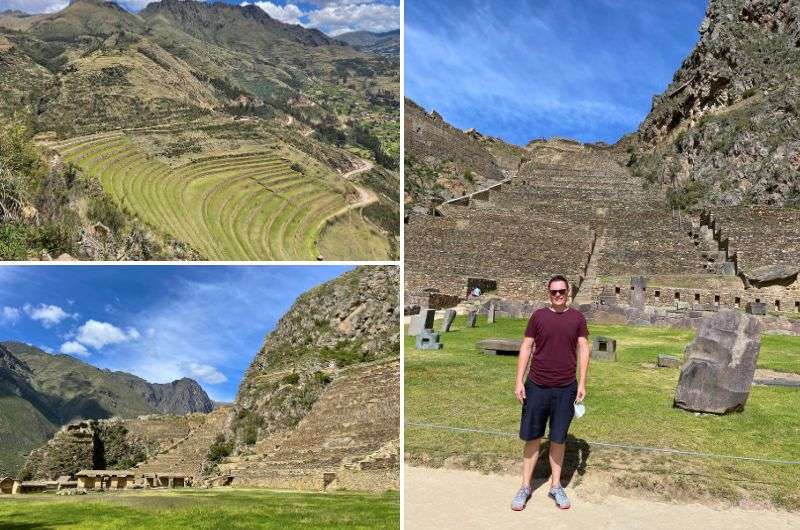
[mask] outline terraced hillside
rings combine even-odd
[[[174,167],[155,157],[139,146],[127,132],[119,131],[75,138],[51,144],[66,160],[99,179],[104,188],[123,209],[132,213],[148,224],[190,245],[206,258],[214,260],[298,260],[330,258],[386,259],[389,243],[359,212],[367,203],[358,199],[362,194],[359,188],[342,179],[338,187],[327,180],[303,174],[293,169],[290,163],[273,152],[275,145],[267,145],[259,151],[213,156],[203,156]],[[354,241],[372,241],[371,245],[360,244],[353,248],[341,248],[343,255],[327,256],[319,254],[318,241],[327,222],[345,223]]]

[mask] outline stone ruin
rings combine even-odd
[[[520,151],[524,161],[511,175],[511,179],[482,200],[441,205],[435,215],[410,214],[405,229],[405,292],[437,291],[437,309],[456,306],[459,301],[446,301],[446,296],[464,300],[468,287],[479,278],[492,278],[494,293],[502,299],[520,301],[547,301],[546,280],[555,273],[570,277],[575,303],[683,311],[717,311],[726,307],[743,311],[749,303],[756,311],[778,316],[800,313],[800,209],[767,207],[722,207],[692,215],[666,208],[659,189],[643,187],[620,161],[627,158],[622,149],[549,141],[532,143]],[[629,283],[631,277],[647,277],[647,285]],[[642,315],[636,323],[645,324],[649,315]]]
[[[674,400],[675,407],[690,411],[724,414],[743,410],[753,381],[760,345],[761,324],[756,317],[733,310],[726,309],[706,318],[702,321],[696,337],[685,349],[684,359]]]
[[[592,336],[591,355],[591,359],[598,359],[616,361],[616,340],[614,339],[602,336]]]

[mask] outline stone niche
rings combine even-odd
[[[497,281],[492,279],[480,278],[467,278],[467,289],[470,293],[475,287],[479,288],[482,294],[489,292],[497,291]]]
[[[601,336],[596,336],[592,338],[591,358],[596,359],[616,361],[616,340],[612,338]]]
[[[675,407],[691,411],[721,414],[743,410],[748,398],[754,375],[760,346],[761,325],[757,317],[730,309],[725,309],[701,320],[696,337],[686,348],[674,400]]]

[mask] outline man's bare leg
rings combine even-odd
[[[526,441],[523,453],[523,464],[522,485],[525,486],[531,487],[532,476],[539,454],[541,438],[537,438],[537,439]]]
[[[550,482],[551,487],[556,487],[560,486],[560,480],[566,445],[565,443],[555,443],[551,441],[549,444],[548,454],[549,452],[549,460],[552,472]]]

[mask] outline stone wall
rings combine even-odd
[[[233,485],[241,485],[307,489],[356,489],[380,491],[399,488],[400,365],[398,359],[390,359],[344,369],[296,428],[260,441],[254,448],[253,454],[230,458],[219,466],[221,473],[233,476]]]

